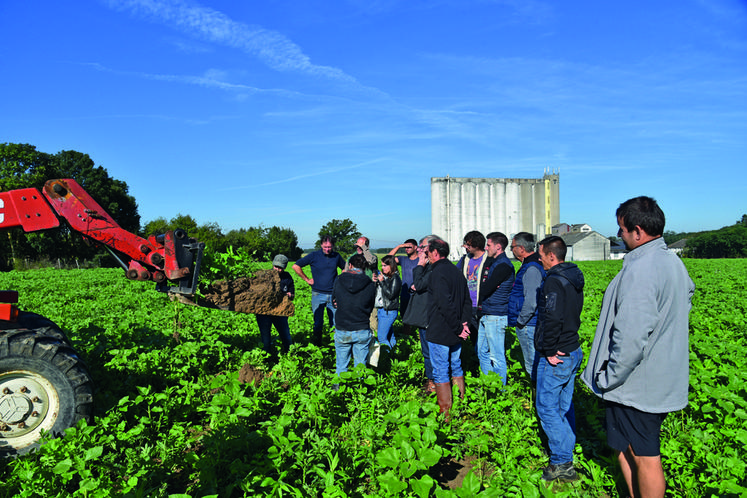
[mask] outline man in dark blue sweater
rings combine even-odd
[[[486,237],[486,252],[488,257],[485,262],[479,288],[478,304],[479,330],[477,345],[477,353],[482,373],[486,375],[492,372],[497,373],[505,385],[507,378],[507,367],[505,353],[505,330],[508,320],[508,304],[515,277],[513,265],[505,254],[505,250],[508,245],[508,238],[502,232],[491,232]]]
[[[326,307],[330,328],[334,326],[335,309],[332,303],[332,293],[335,281],[338,275],[337,269],[342,269],[346,266],[343,258],[334,249],[334,239],[329,236],[324,236],[321,241],[321,249],[310,253],[298,260],[292,267],[298,276],[311,286],[312,292],[311,302],[314,319],[313,329],[315,344],[320,347],[323,343],[324,311]],[[307,277],[302,268],[308,265],[311,266],[311,278]]]

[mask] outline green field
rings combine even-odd
[[[96,385],[95,418],[91,425],[82,424],[32,454],[0,463],[0,496],[404,496],[624,496],[602,426],[603,409],[599,401],[578,382],[575,400],[578,434],[575,459],[580,481],[546,487],[539,478],[547,460],[528,382],[520,364],[521,352],[509,332],[509,384],[504,389],[494,377],[478,377],[477,363],[467,356],[467,397],[454,403],[451,425],[442,423],[434,397],[423,396],[422,358],[416,337],[399,334],[396,353],[374,370],[362,368],[344,375],[339,392],[334,390],[334,348],[308,345],[311,333],[310,290],[297,279],[296,315],[289,320],[296,345],[275,365],[262,353],[254,316],[177,305],[145,283],[127,281],[120,270],[92,270],[35,270],[0,274],[0,288],[20,291],[22,308],[51,318],[67,333],[85,359]],[[697,287],[691,314],[690,406],[665,420],[662,448],[669,496],[746,496],[747,424],[745,353],[747,342],[745,279],[747,260],[684,260]],[[621,261],[579,263],[587,283],[581,335],[588,353],[605,287],[621,266]],[[255,382],[239,383],[241,367]]]

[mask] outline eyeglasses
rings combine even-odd
[[[426,245],[419,245],[418,247],[417,245],[417,250],[425,250],[429,247]]]

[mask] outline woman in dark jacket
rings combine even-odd
[[[378,328],[378,340],[380,344],[387,345],[391,351],[396,343],[396,339],[393,333],[393,325],[398,313],[400,295],[402,283],[398,272],[396,260],[394,256],[387,255],[382,258],[382,272],[373,278],[377,285],[375,307],[377,308]]]

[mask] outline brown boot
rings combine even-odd
[[[429,394],[434,393],[435,391],[435,384],[433,380],[429,379],[428,379],[423,388],[424,393]]]
[[[452,384],[455,384],[458,388],[459,395],[460,399],[464,399],[465,391],[466,390],[464,378],[465,377],[461,376],[459,377],[453,377],[452,380]]]
[[[435,390],[439,407],[441,413],[444,413],[445,421],[448,422],[449,420],[449,411],[452,405],[452,394],[451,387],[450,383],[435,383]]]

